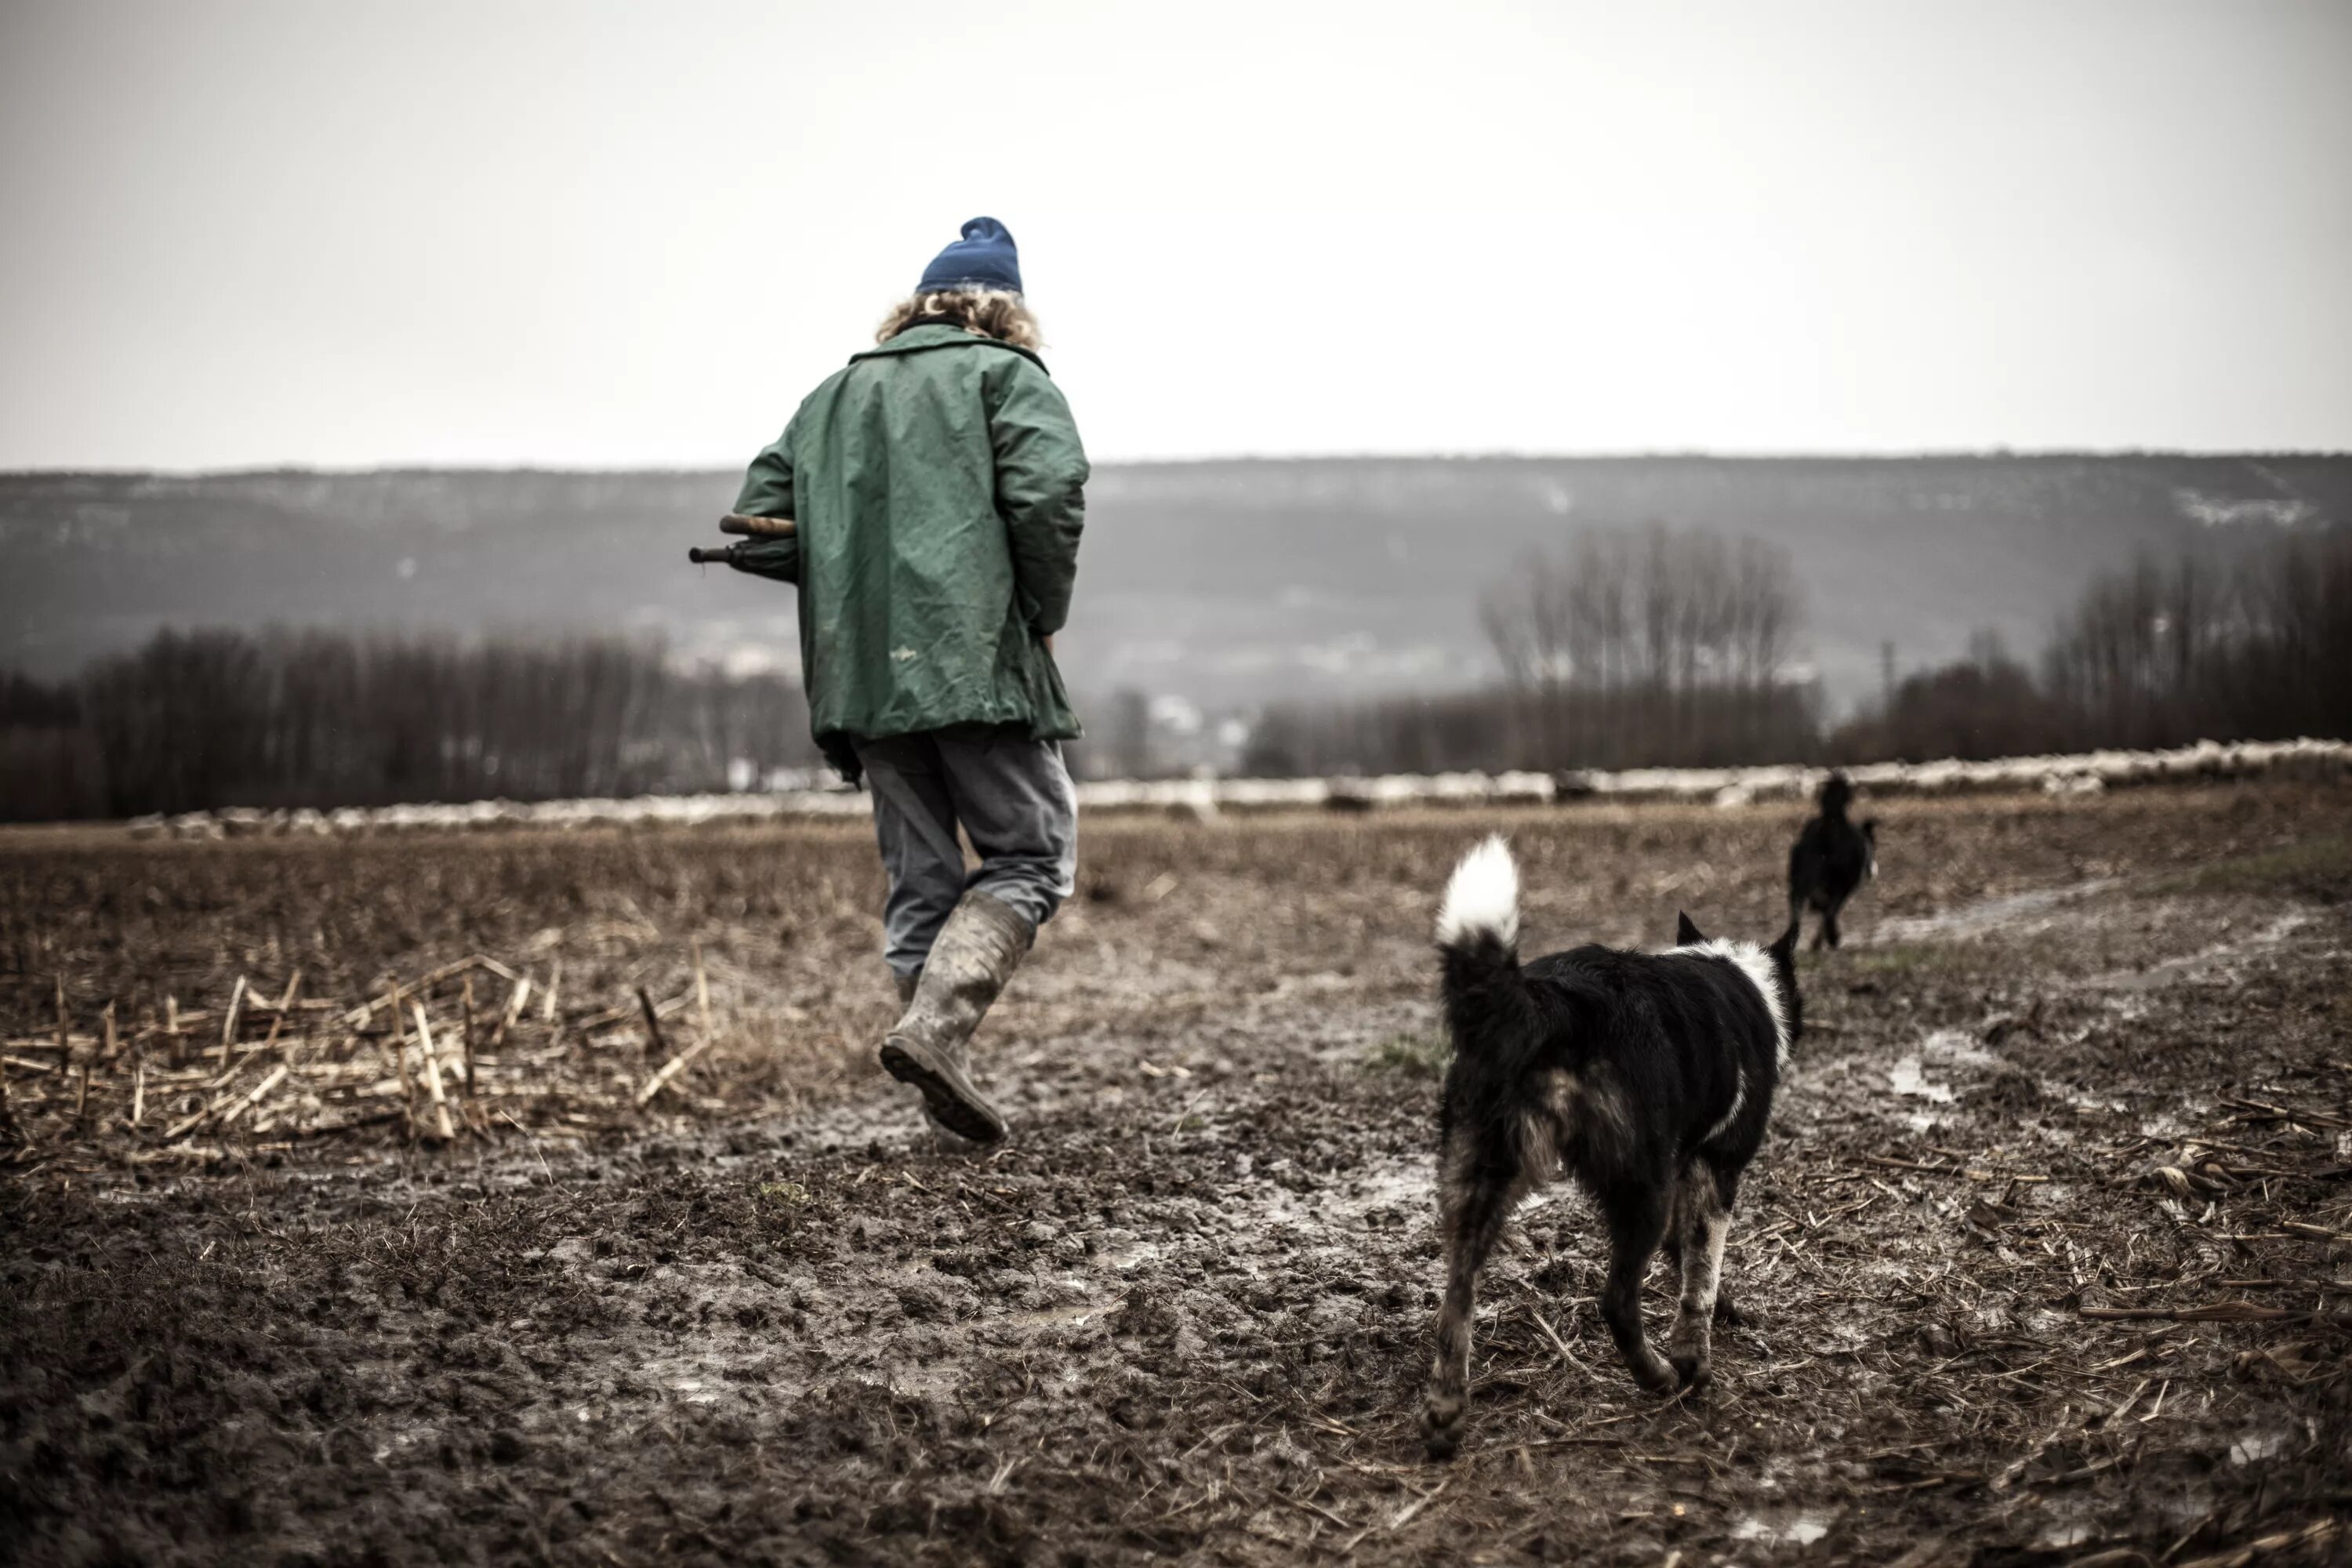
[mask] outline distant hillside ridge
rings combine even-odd
[[[1082,694],[1131,689],[1223,710],[1286,700],[1452,689],[1493,678],[1497,667],[1479,628],[1476,597],[1529,548],[1553,548],[1585,526],[1662,523],[1762,538],[1788,548],[1808,589],[1810,658],[1837,704],[1875,689],[1885,642],[1906,669],[1958,656],[1974,628],[1989,626],[2030,656],[2090,578],[2146,551],[2230,553],[2277,531],[2352,525],[2352,455],[1992,455],[1906,458],[1360,458],[1102,465],[1092,486],[1076,610],[1060,647]],[[679,657],[791,668],[796,654],[793,595],[775,584],[684,562],[734,497],[738,471],[383,470],[356,472],[263,471],[197,475],[30,473],[0,475],[0,665],[54,679],[168,626],[317,625],[457,631],[631,631],[663,637]]]

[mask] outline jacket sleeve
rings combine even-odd
[[[1021,607],[1033,630],[1044,637],[1058,631],[1067,620],[1084,518],[1084,488],[1090,472],[1067,403],[1045,372],[1024,355],[1005,354],[990,407],[990,430],[995,462],[997,508],[1007,530]]]
[[[751,461],[733,510],[742,515],[766,517],[793,517],[793,479],[792,447],[797,415],[775,442],[762,451]]]

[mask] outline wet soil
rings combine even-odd
[[[1641,1394],[1615,1359],[1593,1304],[1604,1249],[1580,1197],[1556,1190],[1524,1207],[1480,1301],[1468,1438],[1451,1464],[1423,1460],[1416,1420],[1438,1269],[1429,1171],[1439,1037],[1426,930],[1450,859],[1489,827],[1508,829],[1524,863],[1528,951],[1587,940],[1664,942],[1681,907],[1713,934],[1769,935],[1793,810],[1650,808],[1087,825],[1086,883],[987,1027],[981,1061],[1015,1124],[1009,1146],[980,1154],[932,1133],[861,1048],[888,1010],[863,908],[879,897],[868,847],[842,829],[272,847],[0,841],[0,877],[46,905],[17,930],[7,1033],[40,1027],[55,968],[138,1007],[167,963],[192,994],[273,942],[360,984],[555,929],[608,988],[703,949],[739,1038],[684,1103],[420,1147],[383,1130],[304,1141],[227,1137],[207,1159],[178,1162],[100,1115],[37,1137],[0,1184],[0,1558],[69,1563],[1434,1562],[2063,1563],[2345,1562],[2352,1509],[2352,795],[2301,785],[2068,799],[1887,804],[1882,876],[1851,911],[1846,948],[1805,961],[1809,1025],[1734,1225],[1726,1273],[1754,1321],[1718,1335],[1715,1386],[1674,1403]],[[1656,1333],[1670,1310],[1662,1265],[1648,1306]]]

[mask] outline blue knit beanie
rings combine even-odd
[[[983,216],[970,220],[961,228],[961,239],[946,247],[926,268],[917,288],[917,293],[943,292],[965,288],[1023,292],[1016,245],[1009,231],[994,218]]]

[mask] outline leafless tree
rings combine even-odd
[[[356,637],[330,631],[165,631],[134,652],[99,663],[54,710],[0,712],[7,750],[53,776],[49,786],[13,785],[0,800],[7,816],[133,814],[236,805],[325,806],[492,797],[517,798],[727,789],[732,776],[814,763],[802,693],[780,676],[731,678],[714,668],[677,668],[658,645],[611,638],[463,640],[431,637]],[[55,780],[70,773],[74,788],[61,794]]]
[[[1788,554],[1764,542],[1651,524],[1640,530],[1596,529],[1581,532],[1558,556],[1536,552],[1482,599],[1482,617],[1516,700],[1520,730],[1511,752],[1522,765],[1557,766],[1694,762],[1757,752],[1785,752],[1810,743],[1810,697],[1786,679],[1802,625],[1801,600]]]

